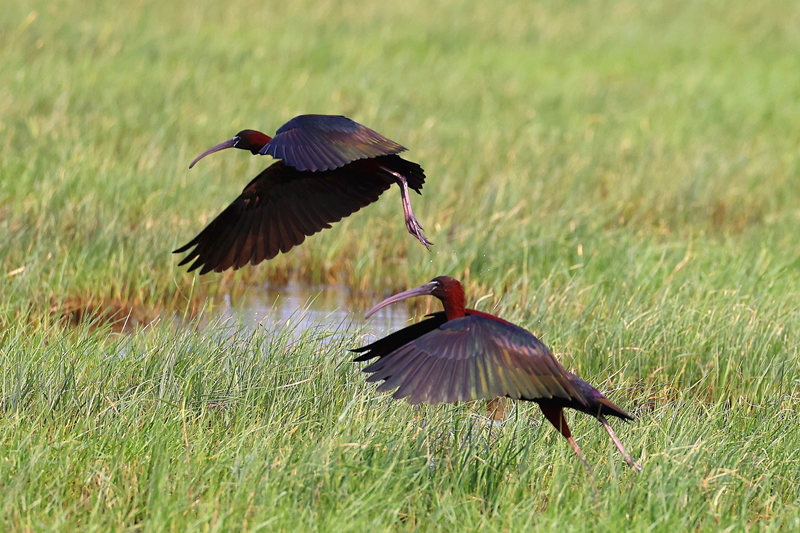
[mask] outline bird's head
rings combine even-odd
[[[447,314],[448,319],[456,318],[464,315],[465,297],[462,285],[458,280],[449,276],[438,276],[429,282],[418,287],[401,292],[387,298],[376,305],[366,313],[365,318],[368,318],[384,307],[397,302],[414,297],[426,295],[430,295],[439,299],[442,303]]]
[[[257,155],[263,146],[265,146],[272,138],[259,131],[246,129],[241,131],[231,138],[208,149],[195,158],[188,167],[191,168],[201,159],[215,152],[229,148],[236,148],[250,151],[253,155]]]

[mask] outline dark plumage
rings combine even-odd
[[[631,416],[609,400],[584,380],[563,368],[550,351],[540,340],[526,330],[490,314],[466,308],[463,288],[456,279],[443,276],[417,288],[402,292],[384,300],[367,313],[368,317],[384,306],[413,296],[432,295],[442,300],[444,311],[431,314],[427,319],[391,334],[369,345],[352,350],[361,354],[355,361],[367,361],[378,358],[362,370],[371,374],[367,381],[382,381],[378,391],[397,389],[392,397],[406,399],[413,404],[421,402],[438,403],[503,397],[536,402],[550,422],[561,432],[582,459],[584,455],[572,437],[563,414],[563,408],[572,408],[591,415],[600,421],[629,465],[635,468],[642,468],[631,459],[605,419],[606,414],[632,421]]]
[[[255,265],[301,243],[304,239],[373,202],[394,183],[399,184],[407,229],[426,246],[430,245],[412,211],[408,195],[409,187],[420,194],[425,178],[424,170],[417,164],[395,155],[406,148],[343,116],[303,115],[294,118],[279,128],[274,139],[256,130],[242,130],[236,136],[205,151],[190,164],[190,168],[206,155],[228,148],[239,148],[255,154],[268,154],[281,160],[264,170],[246,186],[241,195],[192,240],[173,253],[190,252],[181,260],[180,266],[191,262],[189,270],[200,269],[201,274],[214,270],[220,272],[228,268],[238,269],[248,263]]]
[[[282,159],[289,165],[299,170],[322,171],[335,169],[357,160],[395,154],[406,151],[405,147],[344,116],[318,115],[301,115],[290,120],[278,129],[274,138],[261,148],[260,154],[270,155],[277,159]]]

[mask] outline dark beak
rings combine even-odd
[[[198,161],[207,156],[215,152],[223,150],[229,148],[235,147],[239,141],[239,137],[237,136],[214,146],[208,149],[198,156],[190,163],[189,168],[191,169]]]
[[[367,319],[381,309],[393,303],[414,297],[426,295],[431,295],[438,286],[438,282],[432,281],[421,286],[398,293],[385,299],[372,308],[366,313],[365,318]]]

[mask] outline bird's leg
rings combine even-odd
[[[422,231],[423,229],[421,225],[414,215],[412,209],[409,197],[409,192],[406,178],[401,174],[390,169],[382,166],[383,170],[393,176],[399,185],[406,226],[409,233],[419,240],[428,250],[432,244],[424,235]]]
[[[643,470],[642,466],[631,458],[622,445],[604,416],[601,413],[598,417],[598,419],[603,425],[605,429],[629,466],[638,471],[642,471]]]
[[[593,475],[591,467],[580,448],[574,440],[569,429],[563,413],[563,409],[540,404],[540,408],[545,416],[558,431],[565,437],[572,447],[575,452],[582,461],[589,474]]]

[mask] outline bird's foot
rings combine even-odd
[[[428,249],[430,249],[430,246],[434,244],[428,240],[423,233],[423,229],[421,225],[417,219],[412,215],[405,217],[405,222],[407,229],[410,234],[416,238]]]
[[[643,471],[643,467],[637,462],[629,457],[627,457],[626,460],[627,464],[633,469],[639,472]]]
[[[410,202],[407,181],[403,175],[385,167],[380,167],[396,180],[400,188],[401,198],[405,221],[408,232],[416,238],[429,250],[432,244],[423,234],[423,229],[421,225],[414,215]]]

